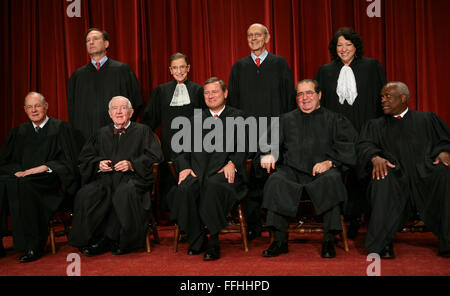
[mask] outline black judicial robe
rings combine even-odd
[[[103,221],[107,218],[111,210],[115,210],[121,225],[120,238],[120,247],[126,249],[134,249],[142,246],[145,240],[145,236],[150,215],[150,192],[154,181],[152,170],[152,164],[161,162],[163,158],[160,146],[151,130],[145,125],[132,122],[123,135],[113,133],[114,125],[110,124],[98,130],[84,146],[79,158],[82,181],[82,187],[75,196],[74,213],[69,242],[72,246],[81,247],[86,246],[94,235]],[[122,172],[115,171],[106,173],[99,172],[99,162],[103,160],[111,160],[113,164],[123,160],[129,160],[132,164],[134,171]]]
[[[450,129],[436,114],[432,113],[409,110],[401,121],[388,115],[369,121],[362,129],[357,144],[358,165],[360,174],[371,176],[372,168],[371,157],[378,156],[385,158],[395,165],[395,169],[390,169],[387,177],[383,181],[372,180],[368,190],[373,203],[382,197],[372,195],[376,186],[383,186],[382,182],[388,182],[386,191],[376,191],[382,195],[388,197],[388,201],[381,209],[373,208],[366,239],[366,245],[369,250],[379,251],[394,237],[412,213],[403,213],[409,208],[415,209],[428,228],[433,231],[444,244],[450,249],[450,190],[450,169],[441,164],[433,165],[434,160],[440,152],[450,152]],[[380,222],[375,223],[378,216],[383,216]]]
[[[206,225],[211,234],[217,233],[227,225],[226,217],[235,203],[243,198],[247,192],[246,182],[247,178],[245,169],[247,156],[246,152],[238,152],[236,138],[237,134],[235,126],[233,126],[234,132],[233,149],[226,149],[230,138],[223,139],[223,152],[207,152],[202,148],[200,152],[195,152],[193,146],[191,152],[182,152],[176,157],[175,164],[178,172],[187,169],[192,169],[198,178],[190,176],[169,192],[168,197],[171,214],[171,219],[176,220],[181,229],[186,231],[188,242],[192,244],[196,237],[202,233],[202,225]],[[223,122],[223,135],[231,134],[226,125],[226,118],[244,117],[244,112],[227,105],[217,120]],[[229,184],[223,173],[217,174],[230,160],[234,163],[236,170],[235,180],[233,184]],[[213,119],[208,108],[202,111],[202,123],[206,118]],[[195,203],[186,205],[187,195],[191,196]],[[203,138],[212,130],[203,129]]]
[[[284,216],[296,216],[303,189],[307,191],[315,207],[317,214],[321,214],[346,200],[346,191],[342,181],[341,171],[353,166],[356,164],[355,146],[356,132],[347,118],[323,107],[316,110],[309,114],[304,113],[299,109],[290,112],[280,117],[279,148],[280,157],[276,165],[276,172],[270,176],[264,188],[264,197],[262,207]],[[312,171],[314,164],[330,159],[336,167],[322,174],[312,177]],[[283,182],[282,186],[276,181],[278,173],[291,175],[296,181]],[[333,180],[323,183],[324,176],[332,172]]]
[[[110,118],[108,114],[108,104],[112,97],[117,96],[124,96],[129,99],[135,111],[132,120],[136,120],[142,105],[142,99],[138,81],[135,74],[131,68],[127,65],[109,58],[98,72],[91,62],[75,71],[70,78],[67,87],[67,104],[69,121],[75,130],[80,147],[100,128],[110,123]]]
[[[9,199],[13,236],[14,248],[18,250],[43,250],[48,238],[48,223],[52,214],[56,211],[63,200],[64,196],[62,185],[68,194],[75,194],[78,187],[78,181],[76,173],[76,160],[78,153],[69,123],[52,118],[51,117],[45,125],[38,134],[30,121],[12,129],[8,134],[3,145],[0,155],[0,206],[4,207]],[[14,175],[17,171],[23,171],[41,165],[46,165],[53,171],[19,178]],[[5,214],[4,208],[0,208],[0,213]]]
[[[288,64],[284,58],[268,53],[268,55],[258,68],[250,55],[236,62],[232,67],[229,79],[229,92],[227,104],[233,107],[243,110],[248,116],[267,117],[273,117],[294,110],[297,106],[295,88],[293,77]]]
[[[177,83],[176,79],[167,83],[158,86],[152,93],[148,105],[147,105],[143,116],[142,123],[149,125],[153,131],[160,125],[162,126],[161,141],[162,149],[164,154],[164,158],[168,161],[174,158],[171,147],[171,140],[173,136],[177,131],[171,129],[171,123],[173,119],[179,116],[190,118],[192,117],[194,108],[205,108],[203,92],[203,87],[189,80],[184,82],[188,91],[191,103],[189,105],[179,106],[170,106],[170,105]]]
[[[364,123],[371,119],[377,118],[383,114],[381,108],[381,91],[386,82],[386,78],[381,65],[376,59],[362,57],[354,59],[350,65],[355,77],[357,90],[358,94],[353,105],[349,105],[346,100],[343,105],[339,103],[339,98],[336,92],[338,79],[341,69],[344,65],[340,59],[332,61],[331,63],[321,66],[318,71],[315,78],[318,81],[322,91],[321,105],[331,110],[344,115],[350,120],[356,130],[359,132]]]

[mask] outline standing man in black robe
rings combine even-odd
[[[245,167],[246,159],[245,144],[236,140],[237,133],[235,125],[228,126],[226,122],[237,117],[243,117],[243,112],[224,104],[228,93],[224,82],[213,76],[204,83],[204,94],[205,102],[208,108],[197,114],[191,120],[192,129],[188,129],[187,136],[195,137],[195,133],[199,133],[203,144],[200,150],[195,149],[196,143],[192,140],[192,147],[187,147],[191,151],[184,151],[176,159],[176,166],[179,173],[178,186],[173,188],[168,196],[171,213],[171,219],[176,220],[181,230],[185,231],[190,248],[187,255],[197,255],[206,250],[204,257],[205,261],[216,260],[220,258],[219,233],[227,224],[226,217],[233,205],[244,197],[247,192]],[[207,136],[214,131],[216,135],[211,147],[205,147]],[[200,130],[196,130],[195,121],[201,122]],[[212,131],[203,127],[209,124],[215,127]],[[207,235],[208,231],[210,235],[208,240]]]
[[[86,49],[91,59],[88,64],[76,70],[71,76],[67,86],[67,104],[69,121],[75,130],[76,134],[76,139],[80,147],[100,128],[108,124],[110,121],[107,110],[108,103],[111,98],[115,96],[125,96],[130,100],[135,109],[133,121],[137,118],[140,109],[142,105],[142,99],[138,81],[134,72],[128,65],[112,59],[106,56],[109,45],[109,37],[108,33],[96,28],[90,28],[85,35]]]
[[[245,112],[246,116],[264,117],[268,118],[275,117],[295,109],[296,107],[294,80],[287,61],[282,57],[269,53],[266,49],[266,45],[270,39],[268,28],[261,24],[252,24],[247,31],[247,39],[251,54],[235,63],[232,68],[229,79],[229,96],[227,104],[233,107],[240,109]],[[246,212],[249,232],[249,241],[261,235],[261,212],[262,190],[264,185],[265,179],[257,179],[252,175],[252,180],[249,194],[245,200],[244,207]]]
[[[287,217],[295,217],[302,196],[306,192],[312,201],[318,215],[323,215],[324,221],[324,235],[321,256],[325,258],[332,258],[336,256],[334,245],[335,235],[342,231],[340,216],[341,208],[347,197],[347,193],[343,180],[343,173],[347,168],[356,164],[355,146],[356,132],[347,118],[320,106],[321,92],[317,81],[307,79],[299,82],[297,86],[298,109],[283,115],[280,120],[279,138],[280,158],[277,160],[273,153],[267,154],[260,159],[261,167],[269,172],[276,168],[276,172],[269,177],[264,188],[263,208],[267,209],[267,226],[272,228],[274,235],[274,240],[268,249],[263,251],[263,257],[273,257],[288,252]]]
[[[72,131],[68,123],[47,116],[48,104],[41,93],[31,92],[25,97],[24,108],[30,121],[12,129],[8,134],[1,150],[0,157],[0,223],[5,228],[6,210],[8,200],[11,218],[14,249],[25,252],[19,259],[20,262],[29,262],[37,260],[42,256],[48,237],[48,222],[63,200],[62,184],[66,192],[74,195],[77,189],[76,164],[77,151]],[[7,229],[0,229],[0,244],[1,238]]]
[[[190,64],[187,56],[181,53],[175,53],[170,58],[169,65],[169,70],[174,79],[171,81],[158,86],[152,93],[150,99],[143,116],[142,123],[147,124],[153,131],[161,125],[161,144],[164,155],[165,162],[160,165],[160,192],[162,205],[165,206],[165,197],[169,191],[176,183],[170,172],[167,165],[167,161],[175,160],[175,155],[171,147],[171,142],[173,135],[178,131],[171,128],[171,123],[173,119],[179,116],[183,116],[189,118],[193,116],[194,112],[194,108],[204,108],[203,90],[202,86],[193,82],[188,79],[188,74],[190,70]]]
[[[430,112],[420,112],[408,109],[409,93],[408,87],[403,82],[390,82],[383,88],[381,103],[385,116],[369,121],[362,129],[357,145],[358,160],[362,173],[368,174],[372,179],[369,186],[369,200],[372,210],[366,237],[365,245],[369,252],[380,254],[381,258],[394,258],[393,240],[396,234],[409,219],[418,214],[425,224],[439,239],[440,243],[438,255],[450,258],[450,129],[438,116]]]
[[[161,162],[163,158],[160,146],[151,130],[145,125],[130,121],[133,111],[130,101],[125,97],[119,96],[111,99],[109,106],[109,114],[113,122],[97,131],[84,146],[80,154],[80,171],[82,179],[82,187],[75,197],[73,224],[69,239],[71,245],[82,248],[82,252],[88,256],[96,256],[111,250],[114,255],[119,255],[144,245],[146,232],[150,216],[150,192],[154,181],[152,171],[152,165],[156,162]]]

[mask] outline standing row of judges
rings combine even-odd
[[[74,129],[76,142],[65,141],[72,151],[65,161],[73,165],[79,149],[83,187],[75,198],[74,229],[70,241],[89,257],[111,249],[117,255],[140,245],[143,239],[142,232],[149,208],[143,195],[153,181],[148,174],[152,162],[161,162],[163,158],[152,132],[144,125],[131,123],[137,116],[142,105],[142,100],[137,79],[130,67],[106,57],[109,40],[108,34],[98,29],[90,29],[86,34],[86,48],[92,62],[74,72],[67,87],[69,121]],[[393,115],[384,96],[382,106],[379,93],[387,80],[378,60],[363,57],[363,45],[360,36],[350,28],[339,29],[328,46],[333,62],[319,68],[315,81],[307,80],[295,86],[286,60],[268,52],[265,47],[271,38],[268,29],[260,24],[252,24],[247,31],[247,41],[252,54],[234,64],[229,77],[229,93],[219,81],[204,83],[210,87],[219,85],[223,98],[227,98],[226,115],[231,107],[239,109],[242,116],[271,117],[281,116],[280,135],[307,133],[313,118],[333,118],[336,111],[342,119],[333,121],[333,136],[342,127],[335,122],[349,122],[345,137],[350,145],[356,141],[352,130],[361,131],[383,113]],[[340,170],[340,166],[350,167],[350,181],[347,185],[350,197],[348,213],[356,220],[361,213],[367,184],[373,189],[378,178],[359,178],[353,163],[330,157],[330,153],[319,156],[320,152],[331,148],[344,138],[320,141],[318,133],[311,133],[311,140],[294,145],[303,152],[307,150],[323,145],[309,161],[316,161],[309,170],[289,156],[298,152],[286,147],[278,163],[282,167],[266,182],[268,175],[261,175],[252,170],[248,192],[244,198],[244,208],[249,225],[249,238],[254,239],[261,234],[261,206],[268,211],[268,223],[274,227],[276,241],[262,255],[270,257],[287,252],[287,239],[284,230],[286,212],[281,211],[273,193],[280,175],[283,180],[296,179],[299,184],[322,182],[326,174]],[[187,76],[190,69],[188,58],[182,54],[174,54],[170,60],[169,71],[175,79],[154,89],[142,121],[153,130],[162,125],[162,146],[165,160],[187,159],[172,151],[171,140],[176,131],[170,128],[172,119],[178,116],[192,117],[195,107],[214,109],[208,105],[207,94],[201,86],[188,80]],[[42,242],[46,234],[43,221],[56,209],[58,203],[52,203],[40,224],[40,230],[33,231],[15,226],[17,218],[13,213],[17,206],[10,200],[9,205],[12,218],[15,249],[26,251],[20,261],[27,262],[39,258],[42,252]],[[448,181],[448,128],[441,120],[436,134],[438,146],[420,150],[415,156],[432,158],[435,167],[443,164],[441,182]],[[370,223],[367,239],[367,248],[391,258],[393,234],[405,219],[397,218],[385,240],[381,239],[385,220]],[[191,255],[206,250],[205,260],[219,259],[217,234],[220,227],[210,227],[210,241],[204,239],[205,233],[189,234]],[[422,202],[411,202],[412,213],[418,212],[425,223],[448,229],[448,214],[440,213],[438,222],[422,217],[425,212],[436,211],[437,200],[432,202],[422,196]],[[189,167],[185,162],[185,166],[178,166],[180,178],[177,187],[163,164],[163,197],[169,193],[162,201],[171,209],[176,208],[174,190],[182,192],[181,172]],[[60,196],[61,182],[69,192],[76,180],[66,185],[70,178],[61,176],[52,166],[36,168],[25,162],[18,165],[25,172],[58,177],[60,183],[53,182],[53,191]],[[19,177],[22,171],[14,169],[3,172],[0,187],[0,214],[6,211],[6,196],[18,199],[20,194],[4,180],[12,177],[28,179],[29,173]],[[325,234],[322,256],[327,258],[335,256],[332,236],[340,230],[330,217],[329,232]],[[387,160],[384,153],[397,155],[386,147],[377,147],[384,143],[384,138],[376,143],[378,153],[371,153],[373,169],[387,171],[377,157]],[[47,105],[41,94],[32,93],[26,98],[25,109],[39,111]],[[341,211],[347,196],[344,186],[341,196],[336,198],[337,202],[320,212],[326,214],[330,209],[332,218]],[[436,231],[441,243],[439,255],[449,256],[450,248],[446,232]],[[0,165],[10,169],[11,155],[5,142]],[[295,211],[302,192],[295,186],[289,191],[294,194],[289,212]],[[437,185],[436,197],[441,203],[449,203],[445,189]],[[383,209],[389,205],[370,197],[372,215],[377,216],[374,205]],[[390,86],[398,99],[406,95],[405,88],[399,84]],[[37,237],[41,244],[18,244],[20,237]],[[413,190],[404,192],[403,200],[418,200]],[[42,122],[27,113],[32,124],[48,126],[46,119]],[[27,104],[28,99],[41,96],[41,104]],[[240,165],[230,158],[223,168],[231,163],[238,174]],[[276,161],[264,161],[261,166],[275,168]],[[283,176],[285,167],[296,172],[291,177]],[[205,197],[199,198],[193,197],[194,203],[205,204]],[[408,183],[392,183],[384,189],[390,192],[392,187]],[[142,136],[136,143],[130,135],[137,133]],[[94,207],[102,214],[89,216]],[[207,219],[200,217],[199,225],[205,225]],[[292,122],[299,122],[294,130],[290,130]],[[248,191],[242,187],[237,196],[244,194]],[[136,219],[124,219],[128,212]],[[305,100],[313,108],[305,110]],[[406,180],[413,173],[404,171]],[[49,161],[36,159],[37,165]],[[134,148],[124,153],[132,142]],[[136,211],[121,212],[127,207]],[[74,168],[66,165],[65,173]],[[192,163],[194,154],[188,157]],[[358,162],[366,164],[361,157]],[[19,153],[29,153],[24,149]],[[361,132],[360,139],[366,135]]]

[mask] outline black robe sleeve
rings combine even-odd
[[[0,174],[9,175],[13,175],[17,172],[22,170],[22,167],[18,159],[14,159],[13,156],[14,151],[21,148],[15,145],[16,139],[19,130],[18,126],[9,131],[7,135],[0,151]]]
[[[146,124],[147,125],[153,130],[155,130],[161,123],[161,114],[162,116],[161,107],[161,88],[159,85],[152,93],[151,95],[143,116],[142,123]]]

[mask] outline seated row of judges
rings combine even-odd
[[[324,217],[324,233],[321,254],[323,258],[335,258],[335,236],[343,230],[339,216],[348,197],[342,176],[353,167],[360,175],[371,177],[367,193],[371,211],[365,244],[369,253],[378,253],[383,258],[394,258],[393,239],[408,219],[417,214],[439,239],[438,256],[450,257],[450,129],[436,114],[408,109],[409,89],[402,82],[390,82],[383,87],[380,102],[384,115],[365,124],[359,136],[347,117],[320,106],[322,93],[318,81],[306,79],[299,82],[296,87],[298,108],[279,117],[278,146],[267,154],[265,146],[253,157],[258,174],[270,174],[264,187],[263,208],[267,210],[266,226],[273,232],[274,241],[261,253],[265,257],[274,257],[288,252],[288,218],[296,215],[299,203],[307,192],[317,213]],[[7,216],[10,215],[14,249],[24,253],[19,258],[20,262],[29,262],[42,258],[48,237],[48,222],[67,194],[74,196],[72,229],[69,235],[69,244],[87,256],[95,256],[109,252],[117,256],[144,247],[151,207],[149,193],[153,185],[152,164],[162,162],[164,158],[161,147],[149,126],[131,121],[134,111],[130,101],[122,96],[112,97],[107,108],[112,122],[96,131],[79,151],[70,124],[47,116],[48,104],[42,94],[31,91],[25,98],[24,109],[30,121],[12,129],[5,138],[0,157],[0,239],[8,233]],[[230,145],[227,135],[236,135],[236,125],[229,126],[224,121],[245,116],[244,112],[225,104],[228,93],[225,83],[214,76],[203,84],[205,108],[201,112],[201,120],[214,123],[196,125],[197,116],[191,118],[191,127],[201,126],[201,139],[204,144],[213,126],[223,127],[222,139],[215,137],[216,149],[195,149],[199,144],[191,140],[189,147],[175,156],[175,165],[179,174],[178,183],[168,191],[167,202],[172,218],[185,233],[189,244],[188,255],[202,255],[205,261],[220,259],[219,233],[227,224],[226,218],[231,208],[247,195],[249,182],[245,169],[249,149],[239,150],[235,138]],[[4,247],[0,243],[0,257],[7,256]],[[198,131],[190,130],[190,137]]]

